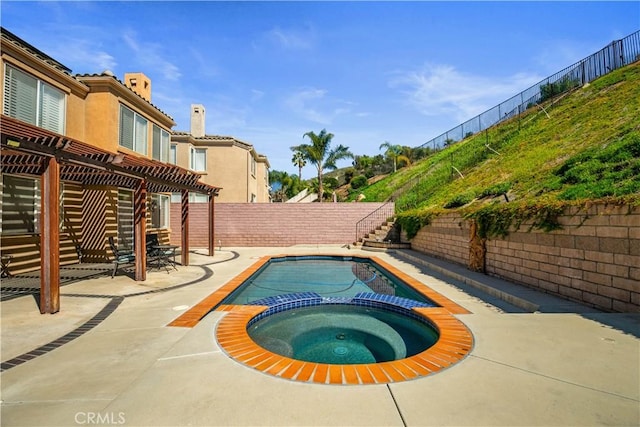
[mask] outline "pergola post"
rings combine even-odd
[[[209,256],[214,256],[215,252],[215,232],[214,228],[215,220],[215,207],[214,203],[215,197],[214,193],[209,193],[209,216],[208,214],[209,220]]]
[[[189,265],[189,194],[188,190],[183,189],[181,192],[181,259],[181,263],[184,267]]]
[[[147,195],[146,180],[142,179],[140,182],[134,193],[134,231],[135,241],[134,245],[135,253],[135,276],[134,280],[139,281],[146,281],[146,225],[147,217],[146,213]]]
[[[42,203],[40,219],[41,274],[40,283],[40,310],[41,314],[47,313],[52,314],[60,311],[60,279],[59,256],[59,241],[60,235],[59,231],[60,187],[60,168],[56,157],[44,158],[44,172],[41,177]]]

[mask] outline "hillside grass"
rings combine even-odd
[[[541,107],[533,107],[520,116],[458,142],[407,168],[402,169],[380,181],[359,190],[369,202],[395,199],[399,222],[410,236],[437,214],[455,209],[461,210],[465,216],[479,221],[482,233],[487,235],[504,233],[513,222],[538,217],[536,225],[546,229],[553,229],[553,217],[569,204],[584,204],[599,200],[616,204],[640,204],[640,62],[613,72],[585,86],[547,102]]]

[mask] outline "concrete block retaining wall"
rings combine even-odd
[[[570,208],[558,219],[563,229],[550,232],[535,230],[529,231],[530,224],[523,224],[504,238],[491,238],[486,241],[485,267],[488,274],[600,308],[608,311],[623,312],[640,312],[640,208],[594,205],[587,209]],[[433,256],[466,265],[469,261],[470,223],[458,215],[448,214],[435,219],[432,224],[422,229],[411,241],[412,249]]]
[[[448,260],[466,266],[469,258],[469,238],[470,234],[469,223],[465,221],[457,214],[446,214],[435,219],[431,225],[420,230],[416,236],[411,241],[411,247],[416,250],[435,257]]]
[[[383,203],[329,203],[296,204],[278,203],[215,203],[215,235],[216,247],[219,239],[223,247],[234,247],[288,246],[302,244],[343,244],[354,243],[356,223],[383,205]],[[193,204],[189,206],[189,235],[190,247],[208,247],[208,204]],[[172,243],[180,245],[180,204],[174,202],[171,206]]]

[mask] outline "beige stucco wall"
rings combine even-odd
[[[85,142],[96,146],[108,151],[115,152],[119,149],[119,104],[118,100],[113,94],[106,91],[89,94],[85,103],[87,128],[85,134]]]
[[[256,192],[258,196],[257,203],[266,203],[271,202],[271,199],[269,191],[270,187],[268,175],[269,173],[269,169],[265,159],[259,159],[257,162],[256,187]]]
[[[258,159],[250,145],[237,143],[230,139],[219,139],[197,138],[182,135],[178,137],[172,137],[172,143],[176,145],[176,161],[179,166],[190,169],[190,153],[192,147],[206,149],[207,163],[207,172],[196,171],[202,174],[201,181],[212,186],[223,187],[216,199],[216,203],[240,203],[251,202],[252,194],[255,194],[255,203],[262,203],[270,202],[268,183],[268,172],[266,160]],[[251,165],[254,160],[256,165],[254,174],[252,172]]]

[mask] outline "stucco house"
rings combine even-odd
[[[182,234],[182,264],[188,264],[188,193],[199,193],[210,205],[210,221],[213,225],[213,202],[220,188],[200,181],[200,175],[169,163],[171,127],[176,124],[172,118],[151,103],[151,81],[142,73],[125,74],[123,82],[107,71],[97,74],[72,75],[70,69],[2,27],[1,36],[1,54],[3,83],[0,94],[3,108],[0,124],[1,135],[0,252],[13,273],[41,269],[41,312],[53,313],[59,310],[59,265],[83,262],[108,262],[113,256],[109,243],[111,237],[119,247],[128,247],[135,252],[135,280],[146,280],[146,262],[145,245],[148,234],[156,234],[160,241],[168,240],[171,233]],[[172,193],[180,193],[183,213],[179,229],[170,229],[170,197]],[[213,254],[213,236],[208,250]]]
[[[205,134],[205,118],[206,112],[204,106],[200,104],[192,104],[191,109],[190,121],[191,127],[190,132],[172,132],[171,137],[171,161],[178,165],[189,169],[202,175],[202,182],[222,187],[217,203],[264,203],[271,202],[269,180],[268,176],[270,167],[267,157],[256,152],[253,145],[230,136],[209,135]],[[199,201],[197,196],[192,196],[192,201]]]

